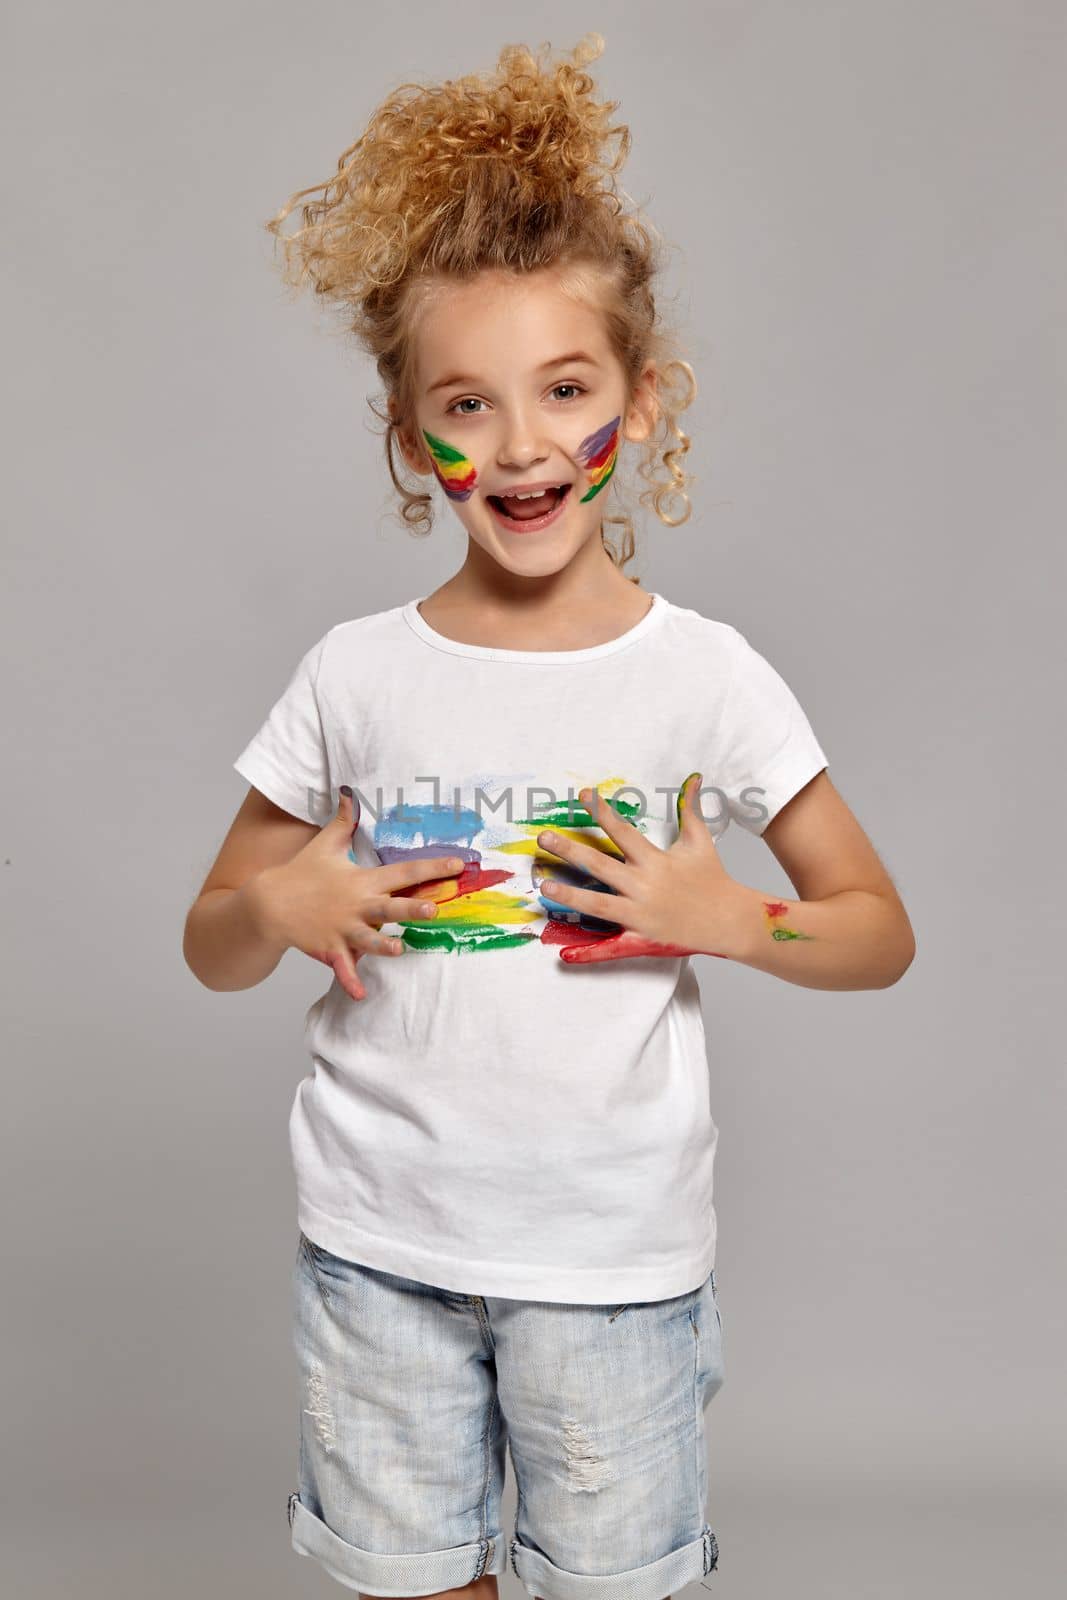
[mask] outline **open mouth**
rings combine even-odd
[[[536,531],[549,525],[560,513],[573,485],[567,483],[547,491],[543,494],[523,500],[511,497],[506,499],[497,495],[489,494],[486,498],[499,524],[509,531],[520,532]]]

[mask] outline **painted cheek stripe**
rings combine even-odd
[[[618,416],[582,441],[576,453],[576,457],[589,473],[593,481],[589,491],[581,497],[582,503],[591,500],[604,486],[614,471],[618,449],[618,430],[622,417]]]
[[[460,452],[424,429],[423,435],[431,455],[431,462],[445,492],[452,500],[467,501],[474,490],[477,475],[473,463]]]

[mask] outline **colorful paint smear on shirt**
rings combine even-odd
[[[618,892],[593,874],[540,848],[537,835],[550,828],[618,860],[625,859],[616,842],[601,830],[589,806],[572,798],[534,807],[533,814],[510,819],[457,804],[404,803],[383,811],[373,828],[374,849],[381,864],[452,855],[465,862],[459,874],[406,886],[404,896],[434,898],[439,912],[428,920],[399,920],[404,944],[412,950],[465,953],[517,947],[531,943],[560,947],[560,958],[568,962],[604,961],[632,955],[683,956],[694,953],[680,946],[649,941],[609,919],[580,911],[553,898],[541,885],[546,878],[607,894]],[[614,798],[606,790],[626,790],[628,781],[618,776],[592,786],[619,816],[646,835],[649,830],[637,802]],[[489,795],[496,781],[481,777],[478,785]],[[483,865],[485,852],[492,852],[494,866]],[[681,792],[675,814],[680,822]],[[507,785],[516,774],[498,780]]]
[[[583,503],[592,499],[604,486],[614,471],[618,450],[618,430],[622,417],[618,416],[582,441],[576,452],[576,458],[586,469],[593,480],[589,491],[580,498]]]
[[[458,501],[468,501],[476,483],[476,470],[472,462],[456,449],[424,429],[423,434],[431,455],[431,464],[448,497]]]

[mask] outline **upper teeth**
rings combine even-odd
[[[512,493],[508,498],[516,498],[523,499],[539,497],[553,488],[557,489],[563,486],[557,485],[542,490],[518,493]]]

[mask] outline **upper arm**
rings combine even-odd
[[[834,785],[826,770],[821,771],[802,788],[777,812],[761,834],[802,900],[822,899],[844,890],[861,889],[884,896],[905,912],[892,880],[861,825]]]
[[[320,830],[319,826],[304,821],[279,807],[251,785],[236,814],[214,862],[198,894],[198,899],[210,890],[222,888],[236,889],[264,869],[289,862]]]

